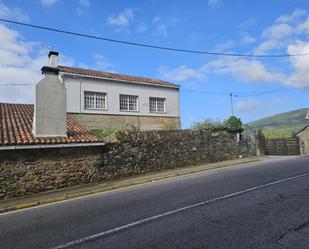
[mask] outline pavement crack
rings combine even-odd
[[[308,221],[306,222],[305,222],[295,228],[294,230],[298,232],[299,231],[305,228],[309,227],[309,221]]]
[[[280,235],[276,240],[276,243],[280,244],[279,242],[283,239],[284,239],[285,236],[291,232],[300,232],[301,230],[306,228],[309,227],[309,221],[307,221],[299,225],[292,228],[290,228],[286,231],[281,234]]]
[[[287,199],[287,197],[280,193],[278,194],[280,198],[281,199]]]

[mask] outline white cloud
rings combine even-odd
[[[252,36],[248,35],[244,35],[242,38],[242,43],[245,44],[251,44],[255,42],[256,42],[256,38],[255,38]]]
[[[296,32],[299,34],[309,34],[309,15],[306,20],[298,25],[296,28]]]
[[[90,5],[91,5],[89,0],[79,0],[78,2],[80,6],[85,7],[90,7]]]
[[[40,0],[42,5],[46,6],[48,6],[46,7],[51,6],[57,3],[58,2],[60,1],[58,0]]]
[[[239,26],[240,29],[245,30],[251,27],[256,24],[256,20],[253,18],[249,18],[251,19],[248,19],[241,23]]]
[[[214,48],[214,51],[218,51],[219,52],[224,51],[231,48],[235,45],[235,42],[232,40],[227,40],[227,41],[220,43],[216,44]]]
[[[137,28],[136,31],[136,32],[140,33],[144,33],[143,32],[147,31],[148,27],[147,26],[145,23],[140,23]]]
[[[221,5],[222,1],[220,0],[208,0],[208,6],[213,7],[213,6],[217,6]]]
[[[285,23],[281,23],[279,24],[275,24],[269,27],[265,30],[263,31],[262,35],[265,37],[272,39],[282,39],[287,37],[293,34],[293,28],[289,25]]]
[[[158,23],[156,30],[158,35],[159,35],[165,38],[168,36],[168,29],[166,25],[167,24],[161,23],[159,25]]]
[[[155,26],[155,33],[159,36],[164,37],[162,38],[166,38],[168,37],[168,33],[169,33],[167,24],[163,21],[162,17],[158,16],[154,18],[153,19],[152,21]]]
[[[171,81],[183,81],[183,82],[195,80],[206,80],[209,74],[229,75],[233,77],[237,80],[242,82],[255,83],[266,83],[281,82],[286,78],[283,74],[274,70],[269,69],[261,62],[256,60],[252,60],[235,58],[226,58],[224,59],[220,59],[214,60],[198,68],[191,68],[185,65],[182,65],[173,69],[162,66],[159,69],[159,73],[160,77],[166,80]]]
[[[107,59],[106,57],[98,53],[95,53],[93,57],[94,57],[95,62],[95,66],[97,70],[107,70],[114,65],[108,60]]]
[[[297,87],[305,87],[309,86],[309,56],[297,56],[293,57],[290,57],[290,63],[293,70],[292,74],[288,77],[285,80],[285,84]],[[287,51],[291,54],[309,54],[309,42],[298,41],[294,43],[289,45]]]
[[[182,65],[178,67],[170,70],[169,68],[163,66],[159,68],[159,74],[161,78],[168,81],[172,81],[176,82],[181,81],[196,80],[205,79],[206,77],[204,72],[200,69],[196,69],[190,68],[184,65]]]
[[[4,4],[0,2],[0,18],[5,18],[12,19],[23,22],[27,22],[29,21],[29,17],[28,16],[22,9],[14,7],[11,8]]]
[[[248,114],[254,114],[261,108],[261,104],[258,100],[252,99],[248,99],[250,100],[238,101],[235,104],[235,110],[237,113]]]
[[[263,41],[259,46],[255,48],[253,53],[257,55],[262,55],[267,53],[265,52],[275,49],[280,49],[285,47],[287,45],[282,41],[274,39],[270,39],[270,40]]]
[[[254,53],[259,54],[264,54],[270,51],[279,50],[277,53],[297,54],[309,54],[309,43],[306,35],[309,35],[309,16],[306,10],[296,9],[290,14],[281,16],[277,18],[274,24],[264,30],[262,34],[264,40],[254,49]],[[284,75],[281,73],[274,74],[275,78],[279,79],[281,83],[287,85],[295,87],[305,87],[309,86],[309,56],[291,56],[286,61],[286,65],[290,66],[291,72]]]
[[[43,49],[40,49],[40,42],[29,42],[23,41],[20,34],[16,31],[11,29],[4,25],[0,24],[0,76],[1,74],[0,84],[13,84],[13,85],[4,85],[0,86],[0,102],[33,103],[33,96],[34,86],[14,86],[15,84],[35,84],[42,78],[40,68],[48,63],[47,50]],[[73,63],[72,59],[63,55],[62,54],[60,62],[66,65],[72,65]]]
[[[289,23],[299,19],[300,18],[306,15],[306,10],[300,9],[295,9],[292,13],[287,15],[283,15],[276,19],[276,22],[279,23]]]
[[[224,59],[215,60],[203,66],[204,70],[210,73],[223,74],[228,74],[234,76],[237,80],[247,82],[262,83],[275,82],[279,81],[284,77],[279,72],[271,71],[261,62],[256,60],[239,59],[233,58]]]
[[[91,4],[89,0],[79,0],[78,3],[78,5],[76,11],[78,15],[82,15],[85,11],[86,9],[90,8]]]
[[[265,29],[262,33],[262,37],[266,38],[265,39],[259,46],[254,49],[254,53],[257,54],[265,54],[269,51],[275,49],[277,50],[285,47],[289,41],[289,39],[294,33],[294,29],[289,25],[285,23],[277,23]]]
[[[117,15],[112,15],[107,18],[107,20],[108,24],[112,26],[125,27],[129,26],[130,22],[134,19],[134,13],[132,9],[126,8]]]

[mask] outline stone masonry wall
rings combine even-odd
[[[0,199],[22,196],[60,188],[103,181],[140,174],[153,171],[219,161],[236,158],[239,152],[239,148],[235,134],[224,132],[211,133],[207,131],[194,131],[187,130],[183,131],[140,131],[120,132],[114,135],[112,141],[103,146],[97,147],[84,147],[32,150],[0,151]]]
[[[69,113],[68,115],[90,130],[91,129],[117,128],[134,127],[141,130],[162,130],[165,124],[169,123],[173,125],[176,129],[180,129],[180,118],[178,117],[153,116],[123,115],[91,114],[80,114]]]

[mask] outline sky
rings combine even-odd
[[[223,120],[231,116],[231,106],[229,93],[233,93],[233,113],[246,122],[270,115],[295,109],[308,107],[309,97],[309,55],[278,58],[257,58],[218,56],[175,52],[151,49],[77,37],[0,22],[0,102],[19,103],[33,103],[34,86],[28,85],[21,86],[13,84],[35,84],[42,78],[40,68],[48,63],[47,55],[49,50],[59,51],[59,64],[161,79],[181,85],[180,102],[182,128],[186,128],[197,122],[207,118]],[[309,0],[261,0],[257,1],[241,0],[146,0],[132,1],[115,0],[111,1],[87,0],[12,0],[8,1],[0,0],[0,18],[115,39],[161,46],[205,51],[259,55],[282,54],[309,54]]]

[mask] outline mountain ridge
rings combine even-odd
[[[309,108],[303,108],[295,110],[269,116],[253,121],[247,123],[252,129],[256,130],[264,128],[265,129],[287,129],[296,132],[300,130],[305,126],[309,124],[309,120],[305,119],[308,109]]]

